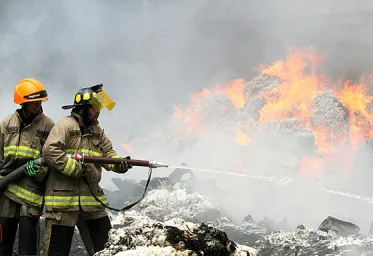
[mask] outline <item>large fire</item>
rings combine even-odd
[[[373,119],[373,112],[367,107],[373,98],[368,93],[367,79],[371,76],[363,76],[360,83],[355,84],[350,81],[333,81],[319,71],[323,60],[310,48],[299,50],[291,50],[285,59],[277,61],[266,67],[262,66],[260,71],[262,75],[266,75],[278,78],[282,85],[259,93],[265,100],[265,104],[260,110],[259,125],[267,122],[280,120],[293,117],[301,120],[302,125],[311,130],[314,134],[318,151],[325,156],[324,160],[316,160],[311,163],[309,159],[303,159],[301,166],[301,173],[319,173],[328,159],[339,159],[345,154],[351,157],[351,152],[346,152],[346,147],[354,151],[365,140],[373,135],[373,127],[369,126]],[[229,104],[223,103],[220,107],[223,112],[230,109],[242,110],[247,102],[251,97],[250,90],[250,84],[242,79],[237,79],[223,86],[219,85],[212,89],[204,89],[200,92],[191,95],[191,105],[184,109],[179,106],[175,108],[174,117],[184,122],[185,126],[184,136],[192,132],[196,132],[204,126],[217,121],[215,117],[206,117],[202,109],[208,96],[213,95],[223,95],[230,100]],[[340,134],[326,126],[312,124],[312,102],[319,93],[331,90],[333,94],[348,111],[348,129],[347,134]],[[241,147],[251,144],[252,129],[239,129],[233,138]],[[343,166],[348,168],[348,163],[343,162]]]

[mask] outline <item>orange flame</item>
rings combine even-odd
[[[323,60],[311,48],[296,50],[290,49],[288,56],[283,60],[277,61],[268,66],[261,65],[261,74],[275,78],[279,80],[279,84],[271,89],[261,91],[257,96],[261,96],[266,102],[260,110],[258,123],[251,126],[256,127],[267,122],[282,120],[288,118],[297,118],[301,123],[303,127],[307,128],[313,132],[318,152],[324,153],[325,159],[312,161],[309,157],[302,158],[300,163],[302,175],[319,175],[330,160],[347,168],[350,163],[344,162],[342,155],[352,154],[344,149],[350,146],[354,151],[365,140],[373,135],[373,111],[368,107],[373,98],[368,93],[367,79],[373,80],[373,75],[363,76],[360,83],[355,84],[349,81],[332,81],[325,75],[318,72]],[[242,79],[236,79],[224,85],[219,85],[211,89],[204,89],[191,95],[191,105],[184,109],[180,106],[175,106],[174,117],[183,122],[184,137],[193,132],[200,133],[205,125],[218,124],[221,119],[230,114],[240,111],[244,114],[247,101],[252,96],[256,96],[252,89],[253,84],[247,82]],[[336,131],[324,124],[312,124],[312,102],[318,94],[329,89],[327,85],[334,85],[331,92],[346,109],[348,113],[348,129],[345,133]],[[241,146],[251,145],[253,130],[242,127],[236,130],[232,137]],[[212,107],[208,100],[217,95],[225,96],[228,101],[220,101],[220,105],[214,106],[214,113],[206,113],[205,107]],[[231,127],[237,127],[236,123],[232,123]]]
[[[296,117],[306,123],[308,123],[310,115],[310,104],[313,99],[322,88],[322,78],[316,75],[316,64],[317,57],[309,52],[298,51],[288,56],[285,61],[278,61],[268,68],[264,69],[261,73],[279,78],[282,85],[268,92],[261,94],[267,100],[266,105],[260,110],[260,120],[262,124],[269,121],[279,120],[291,117]],[[308,69],[308,73],[304,72]]]

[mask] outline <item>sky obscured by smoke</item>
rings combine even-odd
[[[45,112],[56,121],[69,112],[61,110],[61,105],[72,104],[74,94],[79,88],[103,82],[104,86],[117,102],[116,108],[111,112],[104,110],[100,117],[101,124],[119,152],[126,153],[119,144],[146,135],[156,126],[169,120],[176,104],[188,105],[190,93],[237,78],[252,79],[257,73],[253,70],[259,64],[268,63],[283,57],[286,53],[286,44],[293,44],[303,46],[313,45],[325,58],[326,68],[330,75],[336,77],[344,75],[354,79],[362,73],[370,70],[373,63],[373,44],[371,40],[373,18],[369,15],[370,6],[357,5],[357,1],[320,1],[319,5],[309,1],[277,1],[209,0],[199,1],[145,0],[105,1],[101,0],[57,1],[43,0],[25,1],[0,1],[0,76],[2,100],[0,104],[2,117],[9,114],[16,108],[12,101],[14,85],[21,79],[28,77],[39,79],[47,88],[50,98],[44,105]],[[234,146],[230,146],[221,152],[215,147],[210,158],[211,164],[220,156],[227,156]],[[207,142],[198,153],[189,152],[190,158],[208,152]]]

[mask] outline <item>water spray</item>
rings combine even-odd
[[[293,179],[291,178],[279,178],[271,176],[262,176],[252,175],[241,173],[230,172],[212,169],[193,168],[191,167],[180,165],[181,166],[170,165],[169,167],[181,169],[186,169],[200,172],[204,172],[217,174],[226,175],[230,175],[239,177],[243,177],[252,179],[256,179],[263,180],[278,184],[279,185],[286,185],[293,181]]]
[[[319,190],[330,194],[338,195],[340,196],[349,198],[366,202],[370,204],[373,203],[373,198],[371,197],[364,196],[348,193],[346,192],[336,191],[329,189],[325,188],[322,184],[319,184]]]

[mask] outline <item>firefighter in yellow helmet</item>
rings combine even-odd
[[[104,249],[104,245],[108,240],[108,233],[111,228],[111,224],[105,209],[101,203],[108,204],[105,194],[99,184],[102,172],[101,164],[81,164],[66,154],[77,152],[95,156],[101,156],[114,158],[119,157],[113,148],[112,143],[98,123],[98,118],[101,110],[106,107],[109,111],[113,109],[115,103],[100,84],[95,86],[81,89],[76,93],[73,105],[63,106],[62,109],[72,109],[71,115],[65,117],[54,126],[43,148],[43,155],[50,169],[46,184],[45,201],[45,207],[46,229],[44,235],[43,255],[69,255],[75,225],[79,226],[82,219],[85,224],[92,247],[90,251],[86,242],[87,234],[81,234],[85,243],[89,255]],[[131,166],[125,160],[119,165],[103,165],[106,170],[121,173],[126,173]]]
[[[33,162],[34,159],[41,157],[42,148],[47,137],[54,124],[52,120],[43,113],[42,102],[48,99],[47,92],[44,87],[39,81],[30,78],[19,81],[14,90],[14,103],[22,106],[0,122],[0,176],[3,177],[22,165],[27,164],[26,175],[8,186],[6,190],[0,192],[0,231],[2,235],[0,241],[0,255],[12,255],[13,247],[18,224],[19,224],[19,255],[38,255],[39,249],[38,243],[39,227],[39,221],[43,208],[43,198],[45,186],[45,179],[48,168],[35,165]]]

